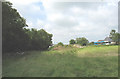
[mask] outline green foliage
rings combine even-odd
[[[94,45],[94,42],[91,42],[87,45]]]
[[[76,43],[82,45],[83,46],[88,44],[88,40],[84,37],[80,38],[76,38]]]
[[[111,30],[109,37],[112,38],[116,32],[116,30]]]
[[[119,33],[115,33],[112,38],[112,40],[118,43],[119,42],[119,38],[120,34]]]
[[[14,50],[19,49],[24,50],[27,46],[27,41],[29,38],[27,34],[26,34],[24,29],[23,28],[27,26],[26,23],[25,19],[19,15],[19,14],[16,9],[13,9],[12,7],[12,3],[8,2],[3,2],[2,5],[2,44],[3,52],[16,51]]]
[[[115,30],[111,30],[110,35],[109,35],[112,40],[113,41],[117,43],[115,44],[118,44],[120,40],[120,33],[116,32]]]
[[[65,45],[61,42],[60,42],[56,45],[60,46],[64,46]]]
[[[50,48],[48,47],[52,45],[52,40],[51,42],[52,38],[52,34],[47,33],[44,29],[39,30],[35,29],[30,29],[32,30],[27,29],[26,33],[28,34],[30,39],[29,42],[29,46],[31,50],[44,50]]]
[[[76,43],[74,39],[71,39],[69,42],[69,44],[75,44]]]
[[[69,45],[64,45],[65,48],[69,47]]]
[[[85,46],[90,42],[84,37],[80,38],[76,38],[76,40],[72,39],[69,41],[69,44],[79,44],[83,46]]]
[[[52,34],[47,33],[44,29],[39,30],[33,29],[28,29],[24,28],[27,27],[26,20],[22,17],[20,15],[17,11],[16,9],[12,8],[12,3],[8,2],[3,2],[2,7],[2,11],[3,9],[2,14],[3,14],[2,17],[2,23],[3,21],[2,25],[3,23],[2,28],[2,44],[3,52],[11,52],[20,50],[24,51],[22,50],[43,50],[48,49],[51,44],[52,44]]]

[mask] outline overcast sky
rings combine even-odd
[[[118,6],[117,2],[55,2],[36,0],[8,0],[13,3],[13,7],[17,9],[21,16],[25,18],[29,27],[29,28],[44,29],[49,33],[53,34],[53,43],[63,42],[64,44],[68,44],[70,39],[74,39],[80,37],[86,37],[90,42],[93,41],[102,40],[107,36],[108,36],[112,28],[113,29],[118,30]]]

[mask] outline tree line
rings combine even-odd
[[[69,44],[80,44],[81,46],[85,46],[90,42],[84,37],[80,38],[76,38],[76,40],[72,39],[69,41]]]
[[[2,2],[2,51],[5,52],[14,52],[20,50],[24,51],[27,50],[45,50],[49,48],[50,45],[51,47],[52,43],[52,34],[47,33],[44,29],[42,29],[38,30],[33,28],[34,29],[27,29],[25,28],[29,26],[26,24],[26,20],[22,17],[20,15],[17,11],[17,10],[12,7],[12,3],[8,2]]]
[[[76,38],[76,40],[72,39],[69,41],[69,44],[78,44],[82,46],[87,45],[94,45],[94,42],[90,42],[89,44],[89,41],[84,37],[80,38]],[[120,33],[116,32],[116,30],[111,30],[110,35],[109,33],[109,38],[111,38],[113,43],[114,42],[115,42],[117,46],[120,42]]]

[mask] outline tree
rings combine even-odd
[[[120,40],[120,33],[116,32],[116,30],[111,30],[109,37],[113,40],[112,41],[116,42],[116,44],[118,44]]]
[[[72,39],[68,42],[71,44],[75,44],[76,43],[74,39]]]
[[[16,9],[12,8],[12,3],[8,2],[3,2],[2,9],[3,9],[2,14],[3,14],[2,19],[3,23],[2,27],[3,25],[2,30],[2,44],[3,52],[12,52],[20,50],[44,50],[48,49],[51,44],[52,46],[52,34],[47,33],[44,29],[39,30],[35,29],[28,29],[24,28],[27,27],[26,21],[23,17],[22,18],[19,14]]]
[[[112,37],[112,39],[115,43],[116,42],[117,45],[120,40],[120,34],[119,33],[115,33]]]
[[[84,37],[80,38],[76,38],[76,43],[81,45],[84,46],[88,44],[88,40]]]
[[[112,38],[116,32],[116,30],[111,30],[109,37]]]
[[[28,34],[30,39],[29,42],[29,48],[32,50],[45,50],[49,48],[50,45],[51,47],[52,43],[52,34],[47,33],[44,29],[39,30],[35,29],[32,28],[31,30],[27,29],[26,30],[27,34]]]
[[[61,42],[60,42],[56,45],[60,46],[64,46],[65,45]]]
[[[12,8],[12,3],[8,2],[3,2],[2,5],[2,44],[3,52],[11,52],[17,50],[15,49],[20,49],[24,50],[25,49],[27,44],[27,40],[29,39],[27,34],[26,34],[24,29],[23,28],[27,26],[26,21],[23,17],[20,16],[16,9]]]

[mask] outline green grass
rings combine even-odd
[[[71,47],[63,48],[59,50],[43,51],[44,52],[36,51],[27,51],[25,55],[13,57],[14,56],[5,56],[3,60],[3,76],[6,77],[117,77],[118,75],[118,55],[117,57],[118,50],[118,46],[88,46],[90,47],[82,48],[73,48]]]

